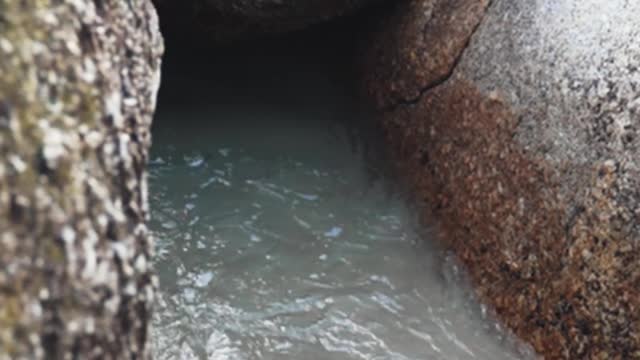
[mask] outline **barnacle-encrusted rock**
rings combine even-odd
[[[379,109],[397,160],[420,198],[425,198],[439,221],[443,241],[454,249],[468,268],[482,298],[493,305],[498,315],[520,336],[549,358],[586,359],[621,359],[640,358],[640,41],[640,1],[550,0],[529,1],[411,0],[399,4],[396,13],[373,41],[367,57],[367,87]]]
[[[150,138],[149,129],[157,92],[162,44],[154,8],[148,0],[112,0],[90,1],[64,0],[0,0],[0,359],[77,358],[145,358],[149,356],[147,328],[154,286],[149,266],[150,238],[144,223],[147,215],[145,165]]]
[[[189,0],[185,1],[163,0],[154,0],[158,7],[163,23],[172,23],[174,28],[179,27],[190,27],[196,23],[199,31],[206,31],[215,41],[225,41],[260,36],[271,33],[278,33],[302,29],[310,25],[322,22],[355,12],[370,3],[379,2],[383,0]]]

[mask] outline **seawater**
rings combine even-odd
[[[430,243],[431,232],[419,226],[416,206],[387,174],[384,153],[368,129],[372,120],[360,110],[333,61],[321,61],[317,52],[291,60],[285,56],[241,51],[237,57],[213,56],[194,65],[166,81],[154,130],[154,143],[150,165],[151,226],[156,238],[155,266],[161,282],[153,322],[153,340],[157,359],[516,359],[531,358],[478,304],[453,257]]]

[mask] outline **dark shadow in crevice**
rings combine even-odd
[[[284,126],[306,126],[311,117],[324,118],[328,126],[346,133],[354,151],[359,152],[365,157],[373,181],[389,174],[388,162],[382,144],[382,135],[373,115],[361,100],[358,67],[360,52],[359,40],[368,29],[379,10],[375,10],[315,26],[303,31],[263,39],[242,41],[231,44],[221,45],[208,40],[207,34],[199,34],[185,24],[176,27],[176,22],[163,22],[161,12],[161,22],[166,44],[161,89],[158,102],[158,115],[154,123],[154,133],[160,128],[196,126],[204,132],[212,132],[221,126],[252,126],[250,121],[238,120],[237,114],[242,113],[263,117],[262,121],[269,121],[270,114],[284,111],[300,115]],[[185,114],[204,111],[214,115],[201,118]],[[169,112],[186,116],[163,116]],[[272,131],[278,131],[277,126],[283,126],[281,121]]]

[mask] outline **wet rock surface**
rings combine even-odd
[[[380,33],[372,40],[366,59],[366,86],[380,112],[399,167],[439,220],[441,239],[455,250],[470,272],[478,291],[506,324],[547,358],[640,358],[640,221],[640,43],[636,42],[640,31],[639,4],[631,2],[562,1],[517,2],[502,0],[469,4],[464,1],[413,0],[398,5],[394,17],[381,27]]]
[[[154,0],[158,7],[163,23],[168,24],[174,28],[194,28],[188,37],[202,36],[197,34],[205,32],[211,40],[220,42],[259,37],[269,34],[280,33],[302,29],[311,25],[324,22],[332,19],[353,13],[371,3],[378,3],[385,0],[224,0],[191,0],[183,2],[179,2],[168,0]]]
[[[148,323],[154,287],[150,266],[150,238],[144,222],[147,215],[145,166],[150,138],[150,125],[158,85],[162,44],[154,8],[149,1],[24,1],[0,0],[0,355],[0,359],[79,358],[149,358]]]

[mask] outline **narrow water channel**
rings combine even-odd
[[[450,257],[427,242],[430,235],[416,226],[415,209],[386,175],[384,158],[367,124],[370,120],[356,105],[343,57],[326,55],[336,50],[332,44],[311,37],[272,44],[257,44],[229,53],[207,54],[190,62],[173,63],[170,46],[150,162],[151,224],[156,237],[156,267],[160,280],[153,334],[157,359],[520,359],[525,357],[473,299],[462,275]]]

